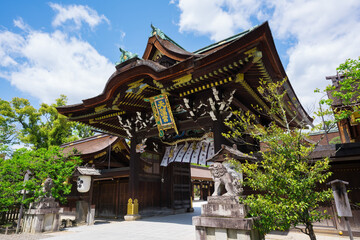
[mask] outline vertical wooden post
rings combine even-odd
[[[349,233],[350,239],[353,240],[353,237],[348,218],[353,216],[352,213],[348,197],[346,190],[346,186],[344,186],[349,184],[348,182],[337,179],[327,183],[327,185],[331,185],[334,197],[337,214],[339,217],[343,217],[345,218],[345,222]]]
[[[353,236],[349,221],[348,217],[344,217],[346,225],[348,230],[348,235],[349,233],[350,240],[353,240]]]
[[[96,205],[98,209],[98,215],[99,217],[100,203],[100,198],[98,195],[96,199],[97,199]],[[98,185],[98,194],[102,193],[101,192],[101,186],[100,181],[96,181],[96,182]]]
[[[221,145],[224,144],[226,144],[227,141],[224,136],[222,136],[223,131],[224,133],[224,129],[225,129],[220,115],[216,117],[218,117],[218,120],[214,121],[213,122],[213,126],[212,126],[214,137],[214,149],[215,153],[219,151],[221,149]]]
[[[194,184],[195,183],[191,182],[191,196],[193,200],[194,198]]]
[[[90,225],[90,223],[94,216],[92,216],[91,209],[92,199],[94,186],[93,188],[94,181],[92,176],[91,178],[91,183],[89,193],[88,208],[87,221],[87,225]]]
[[[170,173],[168,179],[169,179],[170,189],[170,198],[171,208],[174,209],[175,207],[174,201],[175,197],[174,188],[175,175],[174,177],[175,171],[175,163],[170,163],[172,164],[168,165],[168,169],[170,166]]]
[[[140,160],[139,155],[136,151],[137,140],[136,137],[132,137],[131,140],[130,159],[130,167],[129,186],[129,198],[136,199],[134,198],[139,199],[138,192],[139,184],[139,180]]]
[[[193,210],[192,201],[191,201],[193,194],[192,184],[191,177],[191,166],[189,163],[188,179],[189,183],[188,188],[189,195],[187,197],[189,198],[190,196],[190,204],[189,211],[192,211]]]
[[[25,199],[26,195],[26,190],[24,187],[23,191],[22,202],[21,201],[20,211],[18,217],[17,225],[16,230],[16,234],[18,233],[20,229],[21,221],[23,213],[24,204],[23,203]],[[27,180],[28,182],[31,173],[30,170],[27,170],[24,177],[24,182],[23,180],[24,186]]]
[[[119,183],[119,179],[116,180],[115,193],[116,193],[115,198],[115,219],[119,218],[118,217],[119,207],[120,202],[119,204],[119,187],[120,187]]]

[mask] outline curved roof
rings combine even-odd
[[[107,135],[98,135],[72,142],[61,145],[62,148],[64,153],[69,153],[74,149],[76,149],[82,155],[95,154],[104,150],[114,143],[119,140],[119,138],[115,136]]]
[[[150,104],[143,100],[165,91],[175,98],[182,98],[206,91],[216,85],[228,90],[237,89],[235,98],[249,107],[253,102],[266,105],[257,92],[260,77],[270,81],[279,81],[287,77],[275,47],[271,32],[267,22],[261,25],[192,53],[185,51],[171,41],[161,38],[157,35],[153,35],[149,39],[142,59],[133,58],[116,66],[116,70],[109,78],[102,93],[99,95],[85,100],[80,104],[58,107],[58,111],[73,120],[82,122],[93,126],[122,136],[126,135],[125,131],[116,126],[117,116],[139,112],[151,112]],[[312,124],[312,120],[301,105],[289,81],[283,86],[287,92],[287,101],[291,104],[287,105],[289,116],[294,111],[300,113],[295,116],[297,126]],[[155,60],[156,56],[165,56],[173,62],[168,66],[162,65]],[[243,76],[242,80],[236,79],[239,74]],[[104,119],[109,119],[107,123]]]
[[[172,42],[168,40],[160,38],[158,35],[153,35],[153,36],[149,38],[147,45],[142,58],[147,60],[151,58],[156,50],[160,51],[162,53],[167,56],[172,56],[170,57],[177,61],[182,61],[196,54],[194,54],[183,49],[177,45],[176,45]]]

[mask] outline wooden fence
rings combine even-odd
[[[9,209],[7,212],[1,212],[0,215],[0,225],[3,225],[15,222],[16,223],[18,219],[19,215],[19,208],[17,207]]]
[[[347,230],[344,219],[337,216],[337,213],[335,205],[331,205],[329,206],[320,208],[321,211],[326,210],[330,217],[329,219],[321,220],[323,221],[314,223],[314,226],[323,227],[327,227],[334,228],[338,230],[343,230],[347,231]],[[349,217],[349,222],[351,226],[351,229],[354,230],[359,231],[360,229],[360,208],[358,205],[350,204],[351,206],[352,213],[353,217]]]

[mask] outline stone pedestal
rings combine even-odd
[[[138,212],[139,206],[138,200],[136,199],[132,200],[132,198],[129,198],[127,206],[127,215],[124,216],[125,221],[134,221],[140,219],[141,217]]]
[[[139,214],[134,214],[132,215],[128,214],[124,216],[125,221],[134,221],[142,218],[141,217]]]
[[[25,213],[23,223],[23,232],[28,233],[50,232],[59,230],[60,222],[60,214],[62,210],[57,203],[54,198],[43,198],[40,202],[36,203]]]
[[[77,224],[83,224],[87,223],[87,225],[93,225],[95,221],[95,205],[91,205],[90,212],[89,209],[89,205],[87,201],[77,201],[76,204],[76,211],[75,220]]]
[[[95,205],[91,205],[90,212],[88,212],[87,219],[87,224],[90,225],[94,225],[95,221]]]
[[[87,220],[88,210],[88,203],[89,202],[81,200],[83,201],[76,201],[76,211],[75,220],[77,224],[85,224]]]
[[[247,214],[247,209],[243,204],[239,204],[238,197],[232,196],[216,196],[214,197],[209,197],[207,204],[202,205],[201,216],[193,217],[193,224],[196,228],[196,240],[259,240],[264,238],[254,228],[254,218],[244,218]]]

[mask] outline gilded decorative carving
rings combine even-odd
[[[177,87],[188,82],[192,80],[192,76],[193,75],[189,74],[187,75],[186,75],[180,78],[176,79],[172,81],[175,84],[172,86]]]
[[[141,79],[137,81],[129,84],[128,86],[128,90],[127,88],[126,93],[134,93],[132,94],[140,95],[148,86],[148,84],[144,83],[143,82],[144,79]]]
[[[257,48],[253,48],[248,51],[244,53],[248,55],[248,57],[253,57],[253,61],[251,62],[256,63],[262,58],[262,52],[257,50]]]
[[[97,107],[94,108],[94,110],[96,113],[101,112],[105,110],[106,110],[106,104],[102,104],[104,105],[101,105]]]
[[[116,103],[120,97],[121,95],[119,92],[112,103],[113,105],[116,104]]]
[[[94,156],[94,159],[99,158],[102,156],[106,155],[106,151],[104,151]]]

